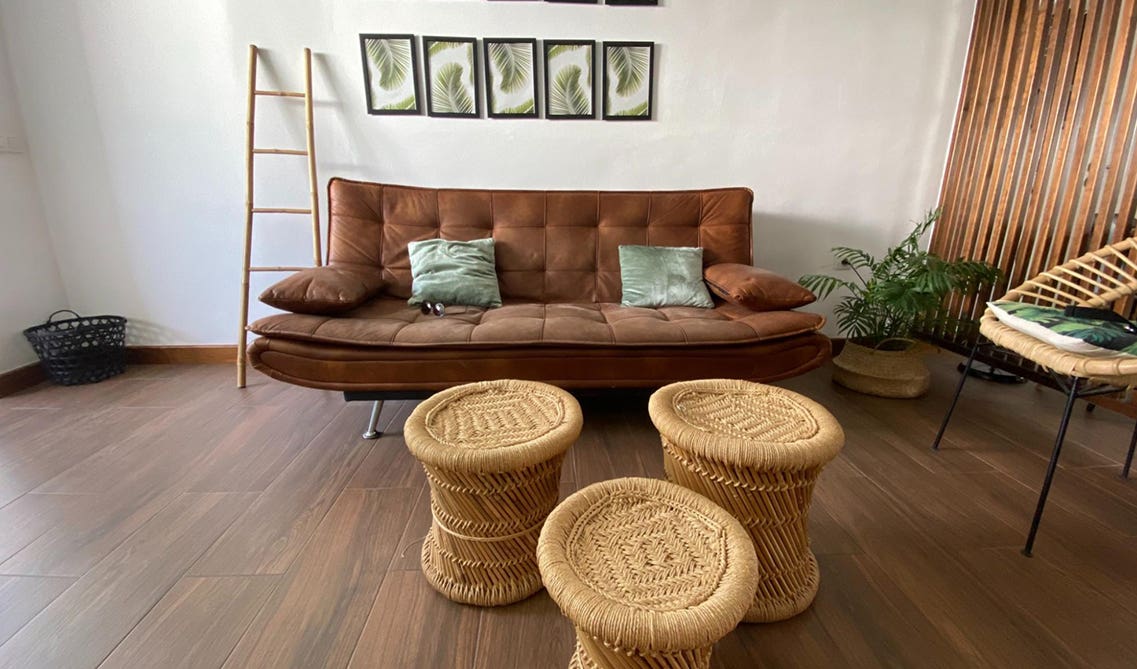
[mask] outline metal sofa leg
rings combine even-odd
[[[932,450],[938,450],[942,439],[961,395],[965,383],[969,375],[980,345],[980,340],[977,336],[976,342],[971,351],[963,370],[952,401],[945,416],[933,443]]]
[[[362,434],[362,438],[368,440],[374,440],[379,438],[382,434],[377,430],[377,426],[381,410],[383,405],[383,401],[378,400],[374,402],[366,431]]]
[[[1135,425],[1128,451],[1125,459],[1121,477],[1125,479],[1129,478],[1131,466],[1134,458],[1135,449],[1137,449],[1137,423]]]
[[[1026,543],[1022,552],[1027,557],[1032,556],[1033,546],[1059,459],[1073,409],[1084,380],[1076,377],[1071,384],[1065,408],[1036,508]]]

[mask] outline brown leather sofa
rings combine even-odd
[[[350,399],[408,397],[471,381],[502,378],[540,380],[567,388],[643,388],[694,378],[722,377],[769,381],[793,376],[822,365],[830,355],[830,340],[817,332],[824,322],[822,316],[778,307],[788,299],[804,302],[795,283],[750,267],[752,191],[743,188],[664,192],[584,192],[426,189],[333,179],[329,186],[329,265],[293,280],[291,301],[275,301],[297,311],[323,299],[332,313],[284,313],[257,320],[249,329],[260,336],[248,350],[252,367],[276,379],[303,386],[344,391]],[[494,309],[448,307],[444,318],[428,315],[406,303],[412,285],[407,243],[436,237],[463,240],[493,236],[503,305]],[[716,296],[714,309],[676,307],[653,309],[622,307],[618,245],[637,244],[703,247],[708,280]],[[344,295],[367,298],[359,307]],[[769,311],[754,311],[755,299]]]

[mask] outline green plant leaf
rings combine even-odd
[[[945,297],[954,292],[975,295],[976,299],[984,299],[1001,276],[997,269],[983,262],[962,259],[949,262],[921,248],[921,239],[939,217],[939,210],[929,210],[921,221],[915,223],[909,234],[878,259],[859,249],[840,247],[833,249],[835,258],[847,261],[858,277],[860,284],[825,275],[808,275],[798,281],[823,299],[842,289],[848,292],[834,309],[839,328],[850,337],[872,343],[893,337],[912,338],[914,333],[934,327],[942,331],[945,327],[958,332],[972,332],[975,323],[944,314]]]
[[[617,116],[640,117],[647,115],[649,108],[649,102],[646,101],[633,107],[617,111],[610,115]]]
[[[386,110],[413,110],[416,106],[416,98],[414,94],[412,94],[403,100],[385,105],[379,109]]]
[[[508,115],[517,115],[530,114],[535,112],[535,100],[531,98],[528,101],[520,105],[496,111],[496,113]]]
[[[371,39],[366,41],[366,48],[368,56],[375,68],[378,75],[378,85],[384,90],[394,90],[404,83],[411,65],[411,48],[408,41],[399,39]]]
[[[834,292],[839,289],[845,289],[851,292],[855,292],[859,291],[860,287],[848,281],[826,275],[805,275],[798,280],[800,284],[814,293],[818,299],[825,299]]]
[[[552,84],[550,92],[549,113],[554,115],[565,116],[577,116],[590,114],[591,108],[590,99],[581,83],[582,75],[582,69],[578,66],[569,66],[558,72]]]
[[[639,90],[644,84],[649,73],[650,65],[650,50],[645,47],[636,47],[627,46],[623,47],[607,47],[608,64],[617,79],[616,92],[622,96],[627,96]]]
[[[846,247],[836,247],[832,249],[833,256],[839,261],[845,263],[850,267],[857,269],[869,268],[875,263],[875,259],[865,251]]]
[[[499,77],[494,83],[504,92],[513,92],[519,90],[529,82],[532,69],[532,53],[530,44],[512,43],[489,43],[489,55],[498,69]]]
[[[438,113],[471,114],[475,112],[474,101],[463,83],[464,68],[456,63],[449,63],[435,73],[432,86],[432,103],[433,111]]]

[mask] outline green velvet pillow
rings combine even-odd
[[[684,306],[713,308],[713,301],[703,281],[702,248],[693,247],[663,247],[620,245],[619,252],[622,292],[622,304],[626,306],[645,307]]]
[[[495,266],[494,241],[491,237],[467,242],[434,239],[412,242],[408,245],[412,277],[412,294],[408,304],[415,305],[425,302],[440,302],[447,305],[498,307],[502,304]]]

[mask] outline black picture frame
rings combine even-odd
[[[596,63],[596,56],[597,42],[593,40],[544,40],[543,45],[544,83],[544,94],[545,118],[552,120],[584,120],[596,118],[596,84],[597,80]],[[560,113],[554,110],[559,106],[552,103],[552,93],[557,84],[556,80],[559,72],[554,71],[551,67],[552,52],[559,46],[587,46],[590,50],[588,58],[590,70],[587,85],[590,107],[590,111],[586,113]]]
[[[365,33],[359,35],[361,56],[364,76],[366,105],[368,114],[373,115],[420,115],[422,111],[422,101],[419,77],[419,71],[417,41],[415,36],[411,34],[387,34]],[[378,106],[373,92],[372,77],[372,62],[369,56],[368,42],[377,40],[389,40],[406,41],[409,46],[410,63],[407,75],[412,81],[414,106],[409,108],[392,105]]]
[[[424,36],[422,40],[427,108],[427,114],[432,117],[453,118],[481,118],[481,96],[479,83],[482,77],[479,66],[480,59],[477,46],[477,38],[445,36]],[[468,44],[470,51],[468,62],[474,69],[470,79],[471,84],[465,95],[472,97],[472,106],[471,111],[440,111],[436,108],[444,106],[441,101],[435,99],[435,83],[433,78],[441,72],[433,72],[431,46],[438,43]]]
[[[606,0],[606,4],[617,6],[658,6],[658,0]]]
[[[603,50],[602,116],[604,120],[613,121],[648,121],[654,118],[655,55],[655,43],[640,41],[623,41],[621,42],[604,42]],[[615,113],[610,110],[612,99],[612,83],[610,79],[609,68],[610,49],[617,48],[648,48],[648,57],[646,77],[643,81],[647,88],[646,93],[646,114],[634,115]],[[639,86],[635,90],[640,91]]]
[[[483,66],[485,77],[486,107],[488,116],[495,119],[508,118],[516,119],[525,118],[539,118],[541,109],[538,80],[538,63],[540,56],[537,39],[532,38],[482,38],[483,52]],[[528,46],[531,54],[529,72],[530,86],[526,89],[532,91],[532,111],[517,113],[495,111],[495,83],[493,75],[494,63],[491,45],[497,44],[510,45],[522,44]]]

